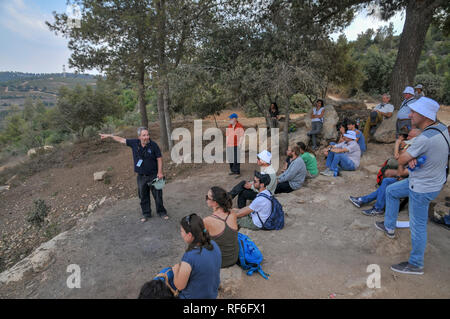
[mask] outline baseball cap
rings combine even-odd
[[[423,89],[423,86],[420,84],[418,84],[413,88],[418,89]]]
[[[438,111],[440,106],[439,103],[432,99],[427,97],[423,97],[412,103],[409,105],[410,109],[434,121],[436,120],[436,115]]]
[[[349,130],[345,133],[347,134],[342,135],[344,136],[351,139],[356,140],[357,136],[356,138],[356,132],[354,131]]]
[[[236,113],[232,113],[229,117],[229,119],[231,119],[236,118],[237,120],[238,116]]]

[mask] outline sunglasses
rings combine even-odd
[[[190,221],[191,223],[191,217],[195,214],[192,214],[187,216],[186,215],[185,219],[189,227],[191,226]]]

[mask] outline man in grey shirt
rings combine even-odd
[[[408,132],[411,128],[411,120],[409,117],[410,111],[411,111],[409,106],[411,103],[416,102],[414,89],[410,86],[407,86],[403,92],[404,99],[397,114],[396,131],[396,138],[398,138],[399,134],[399,133],[403,127],[407,127]]]
[[[410,170],[409,178],[390,185],[386,189],[386,210],[384,222],[375,222],[376,228],[382,231],[390,238],[394,238],[394,232],[398,215],[400,198],[409,197],[409,212],[412,249],[409,260],[390,267],[394,271],[409,274],[423,274],[424,256],[427,239],[427,224],[429,203],[438,196],[447,178],[447,170],[450,138],[447,127],[441,123],[436,122],[436,115],[440,105],[435,101],[426,97],[422,97],[410,106],[411,112],[410,117],[412,124],[423,131],[420,135],[415,138],[414,143],[398,158],[399,172],[407,164]]]
[[[306,177],[307,173],[306,165],[301,157],[300,147],[295,145],[292,149],[293,151],[292,158],[290,163],[286,171],[278,177],[278,183],[274,194],[283,193],[288,193],[298,189],[302,186]]]
[[[368,143],[370,135],[373,135],[378,127],[380,125],[384,118],[390,118],[392,115],[394,110],[394,106],[389,103],[390,99],[390,95],[386,93],[382,95],[382,102],[376,106],[371,112],[364,126],[363,133],[366,143]]]
[[[353,171],[359,167],[360,163],[361,151],[360,147],[356,141],[356,132],[349,130],[343,136],[344,142],[331,146],[326,150],[324,151],[324,155],[327,156],[326,165],[327,169],[320,174],[327,176],[337,176],[339,172],[339,168],[348,171]]]

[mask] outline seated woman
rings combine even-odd
[[[206,196],[206,200],[208,207],[212,208],[213,212],[211,215],[203,219],[205,227],[211,237],[218,245],[221,251],[222,257],[221,267],[224,268],[232,266],[237,262],[239,255],[238,232],[237,215],[231,212],[232,204],[231,196],[223,189],[219,187],[212,187]]]
[[[317,165],[317,161],[315,156],[313,152],[310,150],[308,148],[303,142],[298,142],[297,145],[300,149],[301,157],[305,163],[307,171],[307,173],[306,178],[311,179],[317,177],[319,173]]]
[[[356,134],[356,141],[360,147],[361,151],[361,155],[365,152],[367,148],[366,145],[365,138],[362,132],[356,128],[356,121],[349,119],[347,123],[347,129],[355,132]]]
[[[286,171],[278,177],[278,183],[274,194],[283,193],[288,193],[298,189],[302,186],[307,175],[307,171],[305,163],[301,157],[300,148],[299,146],[295,146],[291,149],[293,150],[292,156],[292,160]]]
[[[220,281],[220,271],[222,259],[220,249],[216,243],[211,239],[209,234],[205,227],[202,219],[197,214],[192,214],[182,218],[181,223],[181,236],[188,246],[184,254],[180,263],[173,266],[174,280],[174,284],[180,292],[179,298],[184,299],[213,299],[217,298]]]

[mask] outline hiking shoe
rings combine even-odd
[[[374,216],[383,215],[384,213],[384,211],[383,210],[379,210],[375,209],[375,207],[372,208],[367,210],[362,210],[361,213],[367,216]]]
[[[329,176],[333,177],[334,176],[334,172],[329,169],[326,170],[321,172],[321,174],[325,176]]]
[[[352,203],[357,207],[360,208],[363,203],[358,197],[354,197],[350,196],[349,198]]]
[[[396,265],[392,265],[391,268],[393,271],[406,274],[422,275],[424,274],[423,267],[421,268],[408,263],[409,262],[403,262]]]
[[[324,171],[320,172],[320,174],[324,175],[326,173],[330,171],[331,171],[330,168],[327,167]]]
[[[395,238],[395,234],[394,231],[389,232],[385,227],[384,225],[384,221],[379,221],[381,222],[375,222],[375,227],[379,230],[384,232],[387,237],[391,239]]]

